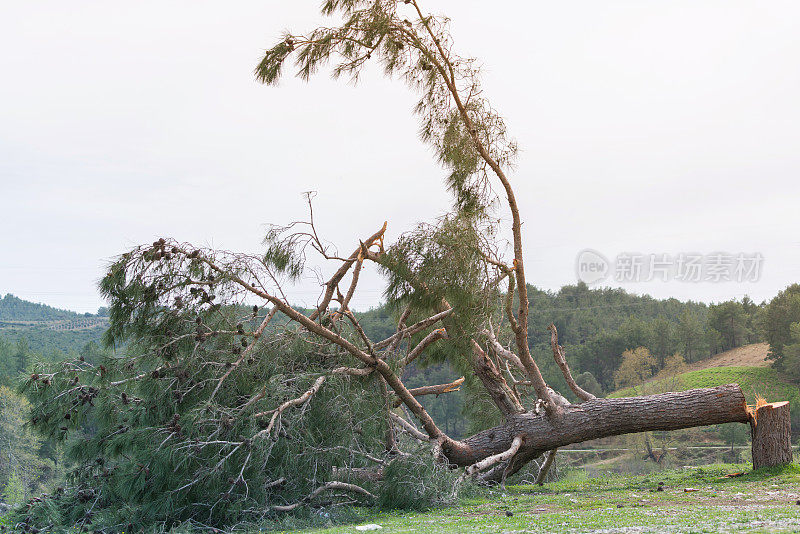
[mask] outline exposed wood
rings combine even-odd
[[[405,309],[400,316],[399,321],[398,319],[397,333],[402,332],[406,326],[406,322],[412,311],[412,308],[409,304]],[[403,337],[398,336],[389,344],[387,350],[390,354],[394,353]]]
[[[791,444],[791,431],[790,408],[789,403],[785,401],[774,403],[758,403],[755,408],[751,422],[752,436],[752,456],[754,469],[765,467],[777,466],[791,463],[793,459]]]
[[[465,380],[465,376],[460,378],[450,383],[436,385],[424,386],[409,389],[409,392],[416,397],[421,396],[434,394],[435,395],[458,391]],[[398,398],[396,398],[393,403],[394,408],[400,406],[403,402]]]
[[[502,346],[496,338],[494,334],[491,330],[486,330],[483,332],[489,340],[492,350],[499,356],[508,362],[512,363],[518,370],[525,372],[525,368],[518,356],[511,351]],[[525,381],[530,385],[530,381]]]
[[[349,304],[354,294],[359,280],[360,274],[363,264],[363,258],[359,258],[354,267],[351,283],[349,287],[348,291],[344,299],[341,303],[340,310],[342,312],[349,310]]]
[[[334,274],[329,281],[325,284],[326,288],[322,301],[319,305],[309,317],[311,320],[315,320],[325,312],[333,297],[334,292],[337,288],[339,283],[346,274],[353,264],[361,258],[361,253],[362,247],[366,244],[368,248],[376,241],[382,238],[387,228],[388,222],[385,222],[382,228],[362,243],[359,246]]]
[[[515,292],[515,280],[513,276],[509,276],[508,288],[504,304],[505,314],[508,321],[513,332],[517,332],[519,330],[519,326],[513,311],[513,299]]]
[[[374,369],[369,367],[363,368],[337,367],[331,371],[334,374],[343,374],[353,376],[366,376],[372,373]]]

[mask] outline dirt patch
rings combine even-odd
[[[769,349],[768,343],[757,343],[736,348],[716,355],[709,359],[689,365],[687,370],[691,371],[717,367],[741,366],[746,367],[763,367],[768,366],[767,356]]]

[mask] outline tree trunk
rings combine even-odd
[[[463,441],[443,444],[442,451],[452,464],[466,466],[509,449],[515,437],[522,436],[524,441],[518,453],[509,462],[512,471],[519,469],[525,462],[537,457],[547,451],[567,445],[610,436],[649,431],[676,430],[685,428],[732,422],[748,423],[750,419],[744,395],[737,383],[716,387],[638,397],[611,399],[599,399],[564,407],[556,419],[530,412],[508,415],[504,424],[478,433]]]
[[[754,469],[787,464],[792,462],[793,458],[790,439],[791,430],[790,417],[790,409],[789,402],[770,403],[757,406],[751,423],[752,437],[752,456]]]

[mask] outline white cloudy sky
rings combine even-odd
[[[388,219],[388,239],[447,210],[448,199],[429,149],[419,144],[410,110],[415,98],[403,85],[369,73],[356,87],[321,76],[307,84],[288,78],[277,88],[260,86],[251,75],[260,53],[286,29],[301,31],[319,23],[318,1],[59,1],[0,2],[0,292],[81,311],[93,311],[102,303],[94,288],[108,259],[133,245],[166,235],[198,243],[251,251],[258,250],[265,223],[290,221],[304,215],[303,191],[317,190],[316,214],[329,239],[347,252]],[[623,287],[656,296],[713,301],[749,294],[760,301],[800,278],[800,172],[800,5],[793,1],[527,1],[427,0],[426,9],[451,16],[458,51],[481,58],[487,95],[506,118],[522,149],[513,177],[525,221],[527,262],[530,282],[550,290],[575,281],[575,257],[587,247],[612,258],[621,252],[662,253],[760,252],[765,257],[760,281],[748,283],[649,282]],[[357,303],[362,308],[378,302],[381,282],[372,276]],[[297,302],[313,302],[316,287],[311,279],[294,292]]]

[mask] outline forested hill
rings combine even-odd
[[[620,289],[592,289],[583,284],[566,286],[554,292],[529,287],[531,307],[529,326],[531,348],[546,380],[556,389],[570,395],[561,373],[552,358],[547,327],[552,322],[556,324],[574,374],[582,387],[601,396],[618,388],[618,374],[626,352],[644,346],[654,358],[649,373],[656,374],[674,354],[678,354],[687,363],[697,362],[729,349],[762,340],[760,322],[766,315],[764,307],[746,299],[710,305],[630,294]],[[88,316],[28,302],[9,295],[0,301],[0,316],[11,322],[0,323],[0,384],[10,384],[36,361],[57,361],[82,354],[87,361],[99,361],[106,350],[101,348],[100,340],[107,326],[105,313]],[[465,431],[467,423],[463,393],[426,397],[423,401],[429,411],[453,435],[459,436]],[[450,381],[458,376],[448,364],[435,363],[423,356],[408,369],[406,379],[410,387]],[[371,339],[383,339],[396,331],[397,312],[386,305],[356,314]],[[93,324],[81,326],[86,320]]]
[[[763,310],[763,305],[757,305],[747,297],[739,301],[733,300],[711,305],[695,302],[682,302],[675,299],[656,299],[647,295],[640,296],[628,293],[621,289],[591,289],[581,283],[561,288],[558,292],[547,292],[532,288],[530,294],[531,306],[529,326],[531,347],[544,362],[555,383],[559,383],[559,373],[547,355],[550,351],[548,326],[552,321],[558,328],[560,342],[566,347],[572,367],[580,373],[589,373],[606,392],[615,388],[615,374],[621,363],[624,350],[646,347],[656,360],[656,371],[663,367],[668,357],[678,353],[689,364],[712,356],[720,352],[760,340],[759,318]]]
[[[630,294],[621,289],[592,289],[582,283],[566,286],[554,292],[529,287],[531,307],[529,319],[530,345],[546,377],[556,386],[562,386],[560,372],[552,361],[547,326],[554,322],[574,370],[588,384],[609,392],[615,389],[615,374],[621,363],[623,351],[645,346],[656,359],[658,370],[669,356],[678,353],[690,363],[760,339],[758,321],[763,312],[763,305],[757,305],[747,298],[711,305]],[[0,301],[0,352],[19,352],[18,341],[22,340],[34,359],[57,360],[71,352],[84,350],[88,342],[98,342],[107,324],[104,309],[98,314],[80,314],[26,301],[9,294]],[[358,314],[367,333],[375,340],[391,335],[396,329],[396,314],[386,305]],[[7,355],[0,354],[0,371],[10,368]]]
[[[83,317],[92,316],[92,314],[81,314],[71,311],[59,309],[43,304],[30,302],[19,298],[11,294],[6,294],[0,301],[0,322],[40,322],[74,320]]]
[[[676,324],[684,313],[694,314],[705,320],[709,308],[706,304],[691,301],[683,302],[673,298],[660,300],[647,295],[639,295],[628,293],[622,289],[603,288],[591,290],[584,282],[577,285],[566,285],[556,292],[545,291],[529,285],[530,316],[529,329],[533,339],[532,344],[543,342],[549,344],[550,336],[547,328],[551,322],[558,327],[560,341],[564,344],[579,344],[588,341],[599,332],[620,329],[632,316],[645,322],[660,318]]]
[[[558,329],[560,343],[565,346],[570,364],[587,386],[600,392],[615,390],[615,374],[620,365],[625,350],[646,347],[656,360],[654,372],[663,367],[667,358],[678,353],[689,363],[701,360],[723,351],[760,340],[759,318],[763,312],[763,305],[757,305],[748,298],[709,305],[692,301],[684,302],[674,299],[657,299],[650,296],[630,294],[623,290],[606,288],[593,289],[582,283],[562,287],[559,291],[546,291],[529,286],[530,311],[529,318],[530,345],[546,379],[556,387],[566,390],[560,371],[553,362],[547,326],[552,322]],[[362,314],[361,322],[369,334],[391,335],[395,327],[390,310],[381,307]]]
[[[0,300],[0,385],[8,385],[31,365],[38,361],[59,361],[69,356],[82,355],[89,361],[99,359],[102,352],[99,345],[102,336],[109,324],[102,308],[98,314],[82,314],[20,299],[12,294],[8,294]]]

